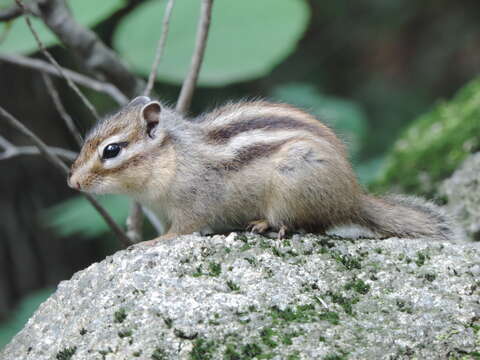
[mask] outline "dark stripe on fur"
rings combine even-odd
[[[232,138],[244,132],[255,130],[262,130],[269,131],[273,130],[298,129],[306,130],[316,135],[321,137],[330,135],[329,132],[322,129],[321,124],[315,125],[306,123],[291,117],[272,116],[268,117],[253,118],[222,126],[207,133],[207,141],[216,144],[225,144]]]
[[[258,159],[264,158],[269,156],[277,151],[285,144],[290,140],[284,140],[271,143],[259,143],[244,147],[238,150],[233,158],[222,162],[214,167],[217,170],[234,171],[238,171]]]

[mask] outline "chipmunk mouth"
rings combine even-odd
[[[67,178],[67,183],[70,188],[77,190],[81,190],[81,187],[80,183],[76,178],[71,175],[73,175],[71,171],[70,171]]]

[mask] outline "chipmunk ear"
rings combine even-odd
[[[150,138],[154,137],[155,130],[160,120],[161,106],[159,102],[155,101],[151,101],[142,107],[141,112],[142,119],[146,122],[147,126],[147,133]]]
[[[138,96],[130,101],[127,105],[127,107],[131,107],[135,106],[148,104],[151,100],[149,97],[145,96]]]

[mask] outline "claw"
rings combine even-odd
[[[286,236],[286,232],[287,234],[288,228],[284,225],[280,226],[280,227],[278,231],[277,239],[280,240],[285,238]]]
[[[247,226],[247,230],[256,233],[263,233],[267,231],[270,227],[270,226],[266,220],[256,220],[258,221],[253,221],[248,224]]]

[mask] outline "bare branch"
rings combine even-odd
[[[199,73],[203,59],[206,46],[211,18],[212,4],[214,0],[202,0],[200,20],[198,24],[195,48],[188,75],[184,81],[182,87],[177,104],[176,110],[184,115],[189,109],[192,99],[193,94],[198,78]]]
[[[164,227],[160,221],[159,220],[155,213],[154,213],[149,209],[145,207],[142,207],[144,213],[146,217],[155,229],[158,235],[162,234],[164,231]]]
[[[87,193],[81,193],[92,205],[103,218],[104,220],[116,236],[119,241],[120,241],[125,248],[133,244],[129,238],[110,215],[100,204],[93,196]]]
[[[35,146],[16,146],[10,143],[10,142],[0,135],[0,146],[5,150],[0,153],[0,160],[4,160],[12,158],[17,156],[30,155],[39,155],[40,153],[39,149]],[[67,161],[73,162],[78,154],[72,151],[66,149],[55,147],[49,147],[49,151],[61,158]]]
[[[10,150],[0,153],[0,160],[4,160],[18,156],[31,155],[40,155],[40,152],[37,147],[33,146],[21,146],[13,148],[15,150]],[[49,151],[51,152],[60,158],[70,162],[74,161],[78,155],[77,153],[66,149],[55,147],[49,147]]]
[[[6,122],[18,130],[33,142],[41,154],[47,158],[50,162],[64,174],[69,174],[69,168],[60,159],[55,153],[53,153],[47,145],[17,119],[0,106],[0,117],[6,120]],[[124,246],[128,246],[132,244],[129,239],[118,225],[98,202],[90,195],[86,193],[81,193],[85,196],[104,219],[116,236]],[[2,144],[8,146],[9,142],[2,138]]]
[[[93,31],[81,25],[73,18],[70,10],[64,0],[38,0],[39,15],[45,23],[57,36],[65,45],[73,50],[78,57],[82,59],[85,66],[96,75],[102,75],[105,80],[113,84],[129,97],[133,97],[141,93],[144,88],[144,81],[134,76],[120,59],[117,54],[104,44]]]
[[[149,75],[148,81],[144,91],[144,96],[149,96],[153,87],[155,79],[157,75],[160,62],[163,55],[166,42],[168,34],[170,20],[175,0],[169,0],[166,6],[164,15],[163,20],[162,28],[162,32],[158,42],[155,57],[150,74]]]
[[[120,105],[124,105],[128,102],[128,98],[113,85],[109,83],[99,81],[68,69],[62,68],[63,73],[73,81],[78,84],[98,92],[104,93],[108,95]],[[61,75],[54,66],[42,60],[27,57],[22,55],[4,54],[0,54],[0,60],[27,68],[33,69],[45,73],[59,77],[61,77]]]
[[[81,148],[83,144],[83,138],[70,115],[67,113],[61,101],[58,93],[54,86],[54,85],[49,75],[42,73],[42,77],[45,84],[47,90],[58,112],[64,121],[67,127],[72,135],[75,139],[79,147]]]
[[[61,171],[68,174],[69,169],[60,159],[51,152],[49,150],[48,146],[30,130],[14,117],[4,109],[0,105],[0,116],[4,118],[10,125],[18,130],[32,141],[39,150],[40,153],[44,156],[56,167]]]
[[[38,34],[35,30],[33,26],[29,16],[27,15],[27,11],[22,1],[23,0],[15,0],[18,6],[21,7],[24,12],[24,16],[26,23],[35,39],[39,48],[42,53],[50,62],[57,70],[60,74],[66,81],[70,88],[77,94],[84,104],[90,111],[96,119],[99,119],[99,116],[96,110],[87,98],[83,94],[73,81],[71,81],[69,77],[67,77],[63,70],[58,63],[54,58],[48,51],[40,39]]]
[[[0,147],[1,147],[6,151],[10,149],[16,148],[15,147],[15,146],[7,140],[7,139],[0,135]]]
[[[2,9],[0,11],[0,22],[5,22],[13,20],[23,15],[23,11],[20,7],[16,6],[11,6],[13,7]],[[28,3],[30,4],[25,4],[25,10],[29,13],[34,15],[38,13],[38,12],[34,3]]]
[[[23,11],[19,8],[17,6],[13,6],[15,7],[12,7],[0,10],[0,22],[4,22],[12,20],[22,15]]]

